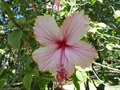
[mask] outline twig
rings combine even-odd
[[[116,39],[120,40],[120,38],[118,37],[113,36],[106,34],[102,34],[103,35],[107,37],[115,38]],[[102,33],[97,32],[97,33],[101,35],[101,34]]]
[[[113,68],[105,65],[103,65],[99,63],[94,62],[95,65],[98,65],[111,70],[115,71],[120,72],[120,70],[118,69]]]
[[[92,65],[92,70],[97,79],[103,84],[106,85],[104,83],[99,77],[97,73],[93,67]]]
[[[97,90],[97,85],[96,85],[94,80],[91,78],[91,79],[93,83]]]
[[[114,13],[115,11],[115,10],[108,0],[107,1],[107,2],[110,6],[113,11]]]

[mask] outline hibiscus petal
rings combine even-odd
[[[76,13],[78,12],[74,13],[66,19],[65,20],[63,24],[64,25],[61,25],[60,29],[62,30],[63,36],[66,41],[68,41],[69,45],[70,44],[76,43],[75,42],[80,40],[87,32],[90,28],[89,23],[88,17],[85,15],[84,14],[82,10],[81,12]]]
[[[75,64],[72,63],[66,55],[65,58],[66,56],[66,60],[64,60],[64,66],[68,75],[67,77],[70,77],[73,73],[75,69],[73,68],[75,68]],[[68,60],[70,61],[67,61]]]
[[[59,68],[64,68],[65,72],[63,75],[65,74],[68,75],[63,77],[67,79],[69,78],[67,77],[69,77],[73,74],[74,70],[74,66],[75,66],[69,59],[66,55],[66,48],[62,48],[58,50],[60,51],[60,56],[59,60],[58,65],[62,65],[64,66]],[[61,70],[61,72],[62,72],[62,71]]]
[[[36,19],[34,29],[34,33],[37,41],[42,44],[49,46],[52,45],[50,46],[54,46],[56,41],[56,39],[58,39],[60,35],[60,31],[59,28],[56,23],[53,17],[49,16],[50,15],[46,15],[44,16],[38,16]]]
[[[59,11],[60,5],[60,0],[55,0],[54,10],[55,9],[57,11]]]
[[[77,65],[81,66],[82,68],[89,67],[92,63],[94,59],[95,56],[97,56],[97,51],[90,45],[85,42],[81,41],[80,42],[73,45],[74,46],[69,46],[65,48],[56,49],[50,48],[45,47],[41,48],[38,49],[33,52],[33,58],[38,64],[38,68],[39,66],[40,71],[49,71],[54,75],[55,75],[58,81],[63,81],[67,79],[73,74],[74,70],[74,66]]]
[[[58,60],[59,54],[60,56],[59,51],[54,51],[56,50],[45,47],[42,47],[44,48],[40,48],[34,51],[32,55],[34,60],[35,60],[36,63],[37,61],[38,67],[40,70],[41,71],[46,72],[44,71],[49,71],[54,74],[56,73],[57,66]]]
[[[70,62],[74,65],[78,65],[82,67],[82,68],[89,67],[91,66],[92,62],[93,62],[95,57],[98,55],[96,50],[90,45],[85,42],[81,41],[78,43],[77,43],[70,47],[66,48],[65,53],[66,57],[69,61]]]
[[[66,79],[68,79],[69,75],[70,77],[74,71],[74,63],[73,65],[70,61],[69,63],[68,57],[67,59],[65,55],[65,50],[61,49],[53,49],[52,47],[52,49],[45,47],[41,48],[40,48],[34,51],[32,55],[34,60],[36,61],[34,62],[37,62],[39,70],[44,72],[46,71],[50,71],[57,79],[57,76],[60,77],[61,82],[62,81]],[[61,74],[62,76],[59,75]],[[62,68],[62,72],[61,70]]]

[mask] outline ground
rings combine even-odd
[[[106,84],[105,89],[106,90],[120,90],[120,86],[116,85],[118,86],[110,86]],[[73,84],[69,85],[65,85],[63,86],[65,90],[76,90]],[[90,90],[96,90],[95,86],[91,83],[90,84]],[[81,90],[85,90],[84,83],[81,83],[80,86]]]

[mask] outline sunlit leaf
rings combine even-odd
[[[116,18],[120,17],[120,10],[116,10],[114,13],[114,17]]]
[[[94,33],[97,31],[97,28],[92,28],[88,31]]]
[[[103,3],[103,0],[97,0],[101,3]]]
[[[108,50],[113,50],[113,45],[109,44],[107,44],[106,47]]]
[[[5,51],[4,49],[0,49],[0,53],[2,54],[6,52]]]
[[[98,0],[88,0],[87,1],[91,3],[89,4],[93,4]]]
[[[79,67],[78,66],[78,70],[76,72],[76,76],[80,81],[85,82],[86,82],[87,78],[88,78],[87,74],[84,69],[83,69]]]
[[[102,23],[98,23],[96,24],[103,28],[107,27],[107,25],[106,24],[101,22]]]
[[[117,10],[115,11],[113,16],[119,21],[120,21],[120,10]]]

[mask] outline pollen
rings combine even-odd
[[[68,78],[68,74],[66,70],[67,69],[65,69],[63,64],[60,64],[59,66],[58,64],[57,71],[58,69],[57,73],[57,77],[56,75],[57,82],[63,83],[62,82],[67,80]]]

